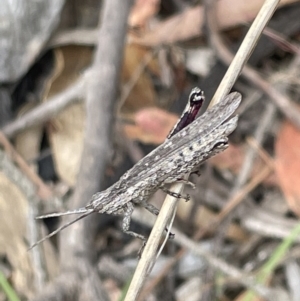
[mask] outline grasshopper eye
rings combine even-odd
[[[228,145],[228,139],[226,138],[222,138],[224,139],[219,139],[214,145],[212,149],[222,149],[227,147]]]

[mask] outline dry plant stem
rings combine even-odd
[[[265,0],[265,1],[260,11],[251,26],[234,58],[230,59],[230,64],[227,71],[220,84],[213,98],[212,103],[214,103],[220,98],[228,94],[251,54],[261,35],[264,28],[273,14],[280,0]],[[205,2],[207,22],[207,26],[210,41],[214,49],[218,49],[216,45],[221,44],[222,42],[218,33],[218,28],[216,16],[216,0],[211,1],[207,0]],[[221,248],[222,241],[229,224],[232,220],[229,217],[221,229],[220,227],[214,241],[215,242],[214,249],[214,253],[218,254]],[[244,161],[245,171],[242,175],[244,183],[251,166],[246,163],[249,161]],[[231,194],[232,196],[239,189],[241,181],[238,182]],[[235,207],[243,198],[241,197],[234,200]],[[266,169],[266,174],[269,172]]]
[[[87,83],[87,110],[86,129],[84,141],[84,146],[76,188],[70,203],[70,209],[84,206],[94,193],[104,188],[104,178],[106,165],[110,158],[111,148],[111,141],[110,143],[112,119],[116,103],[120,72],[127,27],[128,16],[133,0],[105,0],[102,7],[101,25],[98,35],[97,50]],[[94,218],[78,223],[60,234],[60,261],[61,273],[59,277],[52,282],[36,300],[110,300],[103,289],[93,259],[97,256],[93,243],[96,231],[95,221],[101,217],[95,214]]]
[[[264,30],[264,34],[268,36],[275,41],[278,42],[286,48],[290,50],[292,52],[298,55],[300,55],[300,48],[296,43],[289,41],[283,36],[278,32],[269,28],[265,28]]]
[[[300,111],[289,98],[281,93],[276,89],[267,81],[262,78],[254,69],[248,66],[244,66],[242,73],[243,77],[244,76],[257,87],[260,89],[274,101],[278,107],[286,117],[290,119],[293,124],[299,128],[300,128]],[[208,20],[209,20],[208,24],[210,32],[210,38],[212,45],[217,53],[218,57],[226,64],[230,64],[231,67],[238,53],[237,53],[234,58],[230,51],[226,47],[223,43],[218,33],[213,11],[211,11]],[[220,92],[222,94],[226,89],[222,88]],[[267,0],[270,2],[277,2],[279,1],[273,0]]]
[[[162,236],[161,229],[165,229],[177,206],[177,199],[168,195],[165,200],[159,214],[158,218],[157,218],[150,235],[144,250],[135,272],[129,288],[124,301],[136,300],[141,289],[149,272],[153,265],[155,261],[157,249]],[[181,193],[183,188],[181,184],[179,183],[172,186],[172,191],[177,193]]]
[[[12,122],[2,128],[2,132],[9,138],[11,138],[21,131],[33,126],[44,123],[61,112],[64,108],[73,103],[79,100],[83,97],[85,89],[85,78],[83,77],[76,82],[71,86],[64,91],[52,97],[46,102],[40,105],[26,114]]]
[[[226,206],[220,213],[216,218],[216,221],[211,223],[212,224],[204,229],[199,229],[199,231],[194,235],[193,239],[198,240],[208,233],[214,230],[219,224],[226,215],[237,205],[243,200],[244,196],[248,194],[260,183],[273,171],[274,163],[267,153],[262,149],[254,138],[250,137],[246,140],[252,148],[256,150],[259,155],[267,165],[246,185],[231,198]],[[137,301],[143,301],[149,293],[154,290],[154,289],[162,280],[167,275],[169,271],[180,259],[186,253],[186,249],[181,249],[176,255],[167,262],[164,268],[155,279],[152,279],[142,291]],[[285,230],[286,236],[288,235],[295,225],[291,225],[289,229]],[[278,235],[275,237],[286,237]],[[210,264],[210,261],[207,262]]]
[[[246,185],[232,197],[228,203],[222,211],[218,215],[215,219],[209,226],[204,229],[200,229],[196,234],[194,238],[196,240],[198,240],[209,232],[213,231],[221,222],[240,202],[244,200],[245,195],[247,195],[268,176],[269,176],[273,169],[269,166],[266,166]],[[140,298],[137,300],[143,300],[147,295],[151,291],[153,291],[154,287],[166,276],[168,272],[177,261],[185,254],[185,250],[181,250],[175,255],[176,261],[172,258],[166,265],[164,270],[156,279],[152,280],[152,283],[148,285],[142,292]]]
[[[70,205],[73,209],[83,207],[93,194],[104,189],[104,178],[106,166],[110,160],[111,146],[111,136],[112,118],[116,105],[119,77],[122,63],[125,39],[126,35],[128,14],[132,4],[132,0],[121,1],[115,0],[107,0],[103,2],[104,4],[103,11],[98,39],[98,46],[92,68],[88,77],[88,84],[86,104],[87,104],[87,121],[83,152],[75,191]],[[96,227],[97,219],[102,218],[94,214],[94,216],[77,225],[77,229],[71,228],[61,235],[61,242],[65,242],[61,251],[61,261],[63,268],[68,269],[70,253],[74,255],[74,260],[73,265],[78,259],[76,253],[80,253],[85,254],[85,259],[90,260],[96,257],[93,244],[94,238],[96,234]],[[96,292],[98,290],[99,280],[90,279],[92,280],[86,285]],[[102,299],[98,292],[90,300]],[[102,184],[99,188],[99,179]]]
[[[211,105],[215,104],[223,97],[229,93],[237,78],[241,72],[248,59],[257,43],[258,40],[261,35],[264,28],[270,19],[280,1],[281,0],[265,0],[265,1],[257,16],[252,24],[239,49],[235,56],[231,62],[229,67],[218,88],[212,100]],[[207,22],[209,27],[214,29],[214,32],[218,32],[217,31],[215,20],[215,10],[212,6],[210,1],[206,1],[207,13]],[[209,38],[214,39],[215,35],[214,35]],[[212,34],[213,32],[209,33]]]
[[[128,291],[125,301],[135,300],[144,282],[150,266],[153,262],[159,241],[162,236],[168,221],[163,219],[167,217],[171,217],[176,207],[176,199],[169,196],[167,196],[150,236],[147,245],[147,253],[143,255],[139,263]],[[241,51],[239,50],[237,54],[240,58],[235,59],[233,67],[228,70],[225,76],[226,79],[222,82],[222,87],[219,89],[214,97],[214,105],[224,96],[229,92],[233,85],[242,68],[245,64],[247,59],[250,55],[255,45],[255,42],[258,38],[268,20],[267,17],[270,18],[276,7],[268,5],[264,5],[261,12],[258,15],[253,24],[255,28],[259,25],[260,30],[252,29],[253,25],[249,30],[252,34],[251,36],[248,34],[243,42],[241,46]],[[170,190],[177,192],[183,190],[183,185],[181,184],[172,185]],[[269,3],[273,1],[268,0],[265,2]],[[277,4],[280,1],[276,1]]]

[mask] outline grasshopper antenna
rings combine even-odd
[[[28,251],[30,250],[44,241],[55,235],[64,229],[68,227],[74,223],[78,221],[95,212],[94,210],[88,210],[84,208],[74,211],[68,211],[64,213],[55,213],[47,215],[36,217],[36,219],[41,219],[51,217],[61,216],[66,215],[78,213],[83,213],[82,215],[72,221],[69,222],[61,226],[52,232],[36,242],[32,245],[29,247]]]
[[[62,212],[48,214],[35,217],[35,219],[42,219],[54,217],[58,217],[68,215],[76,214],[80,214],[85,213],[90,211],[83,207],[75,210],[71,210],[64,212],[60,213]]]

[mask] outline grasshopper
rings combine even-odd
[[[137,163],[129,170],[114,184],[105,190],[94,194],[89,202],[85,207],[61,213],[54,213],[40,216],[36,219],[41,219],[72,214],[80,214],[80,216],[72,221],[63,225],[31,246],[30,249],[81,219],[93,213],[102,213],[114,215],[123,215],[123,219],[122,228],[125,233],[142,240],[145,244],[146,238],[142,235],[129,230],[131,218],[135,205],[139,204],[157,216],[160,210],[148,202],[149,197],[160,188],[173,196],[180,198],[187,198],[166,189],[165,185],[174,183],[182,180],[185,175],[199,168],[201,164],[211,157],[225,150],[228,146],[228,140],[227,136],[234,131],[237,125],[238,116],[231,117],[241,102],[241,95],[235,91],[222,99],[219,103],[208,110],[201,117],[194,119],[204,100],[204,93],[198,88],[194,88],[191,92],[187,106],[178,122],[168,136],[165,142],[159,146]]]

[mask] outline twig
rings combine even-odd
[[[281,34],[274,30],[269,28],[265,28],[264,30],[264,34],[272,39],[284,49],[294,53],[298,55],[300,55],[300,49],[299,45],[293,42],[289,41],[283,36]]]
[[[174,210],[176,210],[178,199],[172,197],[168,195],[165,199],[159,214],[153,227],[150,235],[136,270],[133,276],[131,283],[124,301],[136,300],[137,297],[144,283],[146,278],[150,271],[150,269],[153,265],[158,247],[162,234],[168,223],[173,214]],[[179,184],[172,185],[172,191],[176,193],[182,193],[183,186],[179,183]],[[163,229],[163,231],[160,230]]]
[[[64,91],[52,97],[46,102],[40,105],[34,109],[12,122],[2,128],[2,132],[9,138],[11,138],[21,131],[33,126],[44,123],[52,118],[58,114],[66,107],[72,103],[80,100],[84,96],[85,88],[85,78],[83,77],[76,82],[71,86]]]
[[[84,146],[77,183],[74,194],[69,205],[74,208],[84,206],[94,193],[104,188],[104,177],[107,162],[110,158],[111,142],[111,132],[112,118],[117,97],[120,70],[122,61],[124,44],[126,35],[128,14],[132,4],[133,0],[105,0],[103,4],[103,9],[101,19],[101,26],[98,36],[97,48],[93,64],[87,78],[87,108],[86,131],[84,141]],[[95,219],[91,219],[75,224],[73,228],[67,229],[60,236],[60,263],[62,274],[45,290],[44,295],[37,296],[35,300],[52,300],[79,299],[94,300],[105,300],[109,299],[102,287],[96,268],[92,262],[96,255],[96,249],[93,243],[96,231],[95,220],[100,217],[95,215]]]
[[[99,29],[73,29],[75,30],[70,30],[58,32],[56,35],[55,34],[46,46],[48,48],[53,48],[60,47],[66,45],[76,45],[95,46],[97,43],[98,33]]]
[[[213,103],[218,99],[229,93],[237,77],[243,69],[251,53],[247,51],[248,47],[254,48],[264,28],[274,12],[279,2],[275,0],[266,0],[263,5],[259,13],[249,29],[243,42],[238,51],[242,56],[235,55],[230,57],[230,64],[227,71],[220,84],[213,98],[212,103]],[[244,194],[240,193],[236,193],[244,183],[245,183],[252,168],[252,163],[255,157],[255,153],[252,150],[248,152],[248,158],[245,160],[239,176],[239,178],[231,192],[231,200],[218,216],[217,221],[214,227],[216,227],[224,217],[232,211],[244,198]],[[216,50],[218,56],[222,56],[223,52],[227,51],[218,32],[218,26],[216,16],[216,1],[211,1],[205,0],[206,7],[207,27],[209,34],[209,40],[214,50]],[[214,254],[217,255],[220,251],[224,236],[233,217],[232,213],[223,223],[214,239]],[[255,186],[265,177],[269,174],[270,170],[267,168],[261,171],[260,177],[255,178],[259,181],[254,183]],[[227,86],[227,74],[234,71],[237,71],[236,76],[231,78],[231,84]],[[253,187],[248,187],[250,191]],[[202,235],[207,231],[202,231]],[[242,59],[242,63],[238,60]]]

